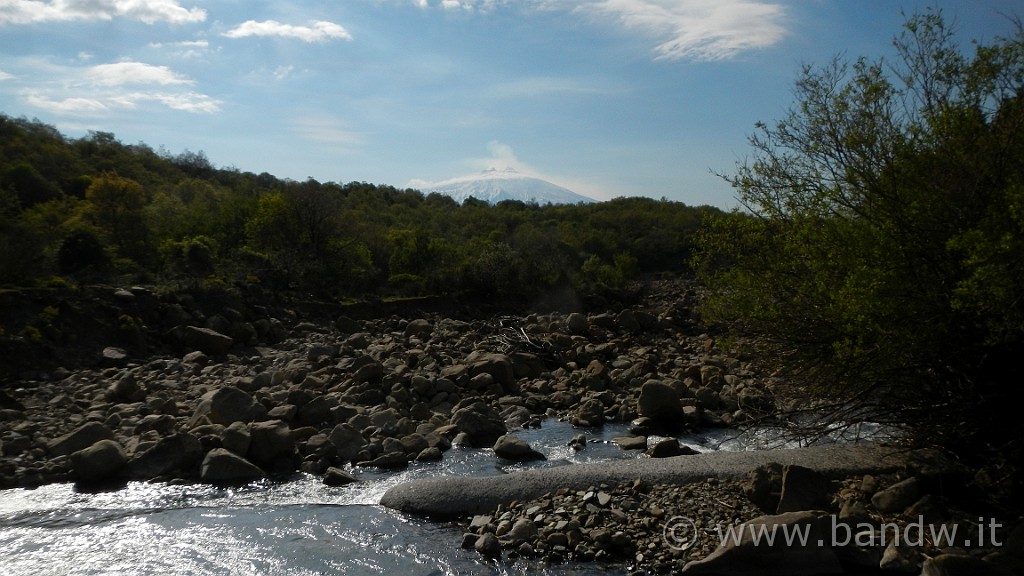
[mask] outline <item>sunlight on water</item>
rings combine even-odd
[[[350,470],[361,481],[344,487],[328,487],[315,477],[301,474],[285,482],[264,481],[237,488],[133,482],[114,492],[80,492],[69,484],[0,491],[0,574],[5,576],[122,575],[263,575],[384,574],[443,575],[487,573],[573,575],[622,573],[622,567],[594,565],[541,567],[534,564],[510,563],[485,566],[477,553],[458,548],[462,530],[450,524],[429,522],[395,513],[377,505],[383,493],[396,484],[417,478],[447,475],[491,476],[524,469],[639,457],[640,451],[621,451],[611,440],[629,433],[626,425],[610,425],[586,432],[589,443],[581,452],[567,447],[571,437],[584,432],[561,422],[546,421],[542,428],[515,432],[548,457],[546,461],[519,464],[500,460],[491,451],[453,448],[440,463],[415,463],[401,472],[354,468]],[[679,437],[681,442],[699,451],[757,449],[778,438],[770,431],[738,435],[733,431],[721,430]]]

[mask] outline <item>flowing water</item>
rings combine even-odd
[[[439,463],[414,463],[400,472],[355,469],[359,483],[334,488],[325,486],[315,477],[302,475],[283,481],[262,481],[238,488],[134,482],[114,491],[83,492],[68,484],[0,491],[0,576],[102,575],[311,575],[356,574],[434,575],[495,573],[570,575],[624,573],[624,567],[595,564],[541,566],[536,561],[485,563],[475,551],[460,549],[462,529],[450,523],[430,522],[385,509],[377,504],[382,494],[394,484],[416,478],[444,475],[497,475],[520,469],[639,457],[637,451],[623,451],[608,441],[627,432],[625,425],[610,425],[588,433],[589,447],[577,453],[566,446],[569,440],[581,431],[548,419],[541,428],[516,432],[548,457],[544,462],[509,465],[487,450],[452,448]],[[764,437],[735,437],[735,433],[717,431],[706,435],[680,436],[681,442],[700,451],[761,448]]]

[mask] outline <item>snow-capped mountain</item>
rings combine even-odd
[[[515,200],[540,204],[563,204],[592,203],[596,200],[576,193],[570,190],[541,179],[523,175],[512,168],[499,169],[491,168],[477,175],[460,177],[444,181],[415,187],[425,194],[436,192],[450,196],[460,203],[471,197],[494,204],[504,200]]]

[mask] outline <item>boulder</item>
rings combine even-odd
[[[205,394],[201,399],[189,424],[189,428],[193,427],[205,417],[210,423],[228,425],[234,422],[251,422],[265,418],[267,413],[267,409],[249,394],[234,386],[225,386]]]
[[[128,360],[128,355],[124,349],[117,347],[105,347],[100,354],[99,364],[104,367],[120,367],[125,365]]]
[[[467,359],[470,377],[483,373],[490,374],[494,379],[494,381],[501,385],[504,390],[511,393],[516,393],[518,388],[511,359],[507,356],[503,354],[485,354],[481,356],[472,355]]]
[[[646,450],[648,440],[646,436],[624,436],[622,437],[617,437],[613,439],[614,443],[624,450]]]
[[[576,312],[568,315],[566,319],[566,329],[570,334],[579,335],[586,335],[589,329],[589,322],[585,314]]]
[[[185,470],[192,469],[202,456],[200,443],[197,438],[189,434],[176,434],[159,439],[153,446],[138,454],[128,463],[126,472],[128,477],[136,479],[153,479],[163,475],[179,473]]]
[[[571,419],[572,426],[587,427],[592,427],[601,426],[604,422],[604,404],[595,398],[588,398],[579,404],[573,413]]]
[[[248,453],[251,443],[251,435],[249,425],[243,422],[237,421],[226,427],[221,436],[224,449],[228,449],[237,454],[244,455]]]
[[[782,477],[784,468],[781,464],[773,462],[756,467],[749,472],[747,481],[743,484],[743,490],[746,497],[763,511],[771,513],[777,510],[782,488]]]
[[[103,424],[96,422],[89,422],[64,435],[52,440],[47,443],[47,451],[53,456],[65,456],[91,446],[101,440],[114,440],[114,434]]]
[[[202,481],[214,484],[242,484],[265,477],[263,470],[243,457],[223,448],[214,448],[207,453],[201,465],[200,477]]]
[[[657,442],[645,451],[646,455],[652,458],[663,458],[684,455],[691,455],[699,453],[689,446],[681,445],[677,439],[673,438],[669,438]]]
[[[362,467],[395,468],[405,468],[408,464],[408,459],[405,453],[400,451],[396,451],[383,454],[371,460],[357,462],[357,466]]]
[[[325,473],[323,480],[323,484],[334,487],[341,486],[356,482],[359,480],[347,472],[337,467],[329,467]]]
[[[687,563],[682,570],[682,574],[697,575],[738,576],[751,574],[789,576],[843,574],[844,570],[836,554],[828,543],[832,542],[831,519],[826,513],[813,511],[800,511],[756,518],[741,525],[739,538],[729,538],[704,559]],[[792,538],[793,544],[788,546],[784,534],[805,534],[807,545],[801,545]],[[770,545],[762,535],[775,532],[776,536]]]
[[[123,447],[114,440],[107,439],[98,441],[89,447],[75,452],[70,455],[70,463],[73,476],[78,482],[95,482],[108,479],[117,474],[127,463],[127,457]]]
[[[794,512],[798,511],[827,509],[829,505],[829,496],[830,488],[829,481],[819,473],[803,466],[788,465],[783,468],[781,494],[776,513]]]
[[[450,422],[464,436],[463,440],[465,445],[479,448],[492,447],[497,440],[508,432],[504,422],[498,413],[485,403],[477,402],[459,409],[452,416]]]
[[[478,537],[474,545],[474,549],[483,556],[494,559],[501,557],[501,545],[497,537],[493,534],[488,532],[483,534]]]
[[[518,437],[507,434],[498,438],[493,447],[495,454],[506,459],[518,461],[546,460],[546,457],[541,453],[535,450],[524,440]]]
[[[293,460],[296,454],[296,446],[289,427],[285,422],[277,420],[255,423],[250,426],[250,444],[248,452],[248,458],[255,463],[264,466],[272,465],[282,460]]]
[[[683,427],[685,415],[678,395],[674,388],[657,380],[649,380],[642,385],[637,402],[637,409],[639,416],[649,418],[652,430],[669,435],[673,435]]]
[[[921,490],[920,481],[915,477],[910,477],[887,488],[877,492],[872,496],[871,501],[872,505],[880,512],[901,512],[916,502],[921,497]]]
[[[209,328],[205,328],[193,326],[186,326],[184,330],[183,335],[185,345],[193,350],[197,350],[212,355],[220,355],[229,351],[235,342],[231,337]]]
[[[356,458],[357,454],[365,448],[367,443],[361,433],[346,422],[335,426],[329,434],[330,443],[334,446],[337,457],[340,461],[345,462],[351,461]]]
[[[433,326],[427,319],[417,319],[409,322],[406,326],[403,333],[406,338],[416,337],[420,338],[429,337],[433,330]]]

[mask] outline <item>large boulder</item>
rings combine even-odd
[[[77,451],[85,449],[102,440],[114,440],[114,433],[100,422],[89,422],[64,435],[52,440],[47,443],[47,451],[54,456],[65,456]]]
[[[228,425],[234,422],[251,422],[264,419],[268,410],[249,394],[234,386],[225,386],[205,394],[198,405],[189,424],[189,428],[196,426],[206,419],[211,423],[216,424]]]
[[[126,465],[127,457],[123,447],[114,440],[100,440],[89,447],[75,452],[70,455],[70,463],[73,476],[78,482],[96,482],[109,479],[117,474]]]
[[[330,443],[334,446],[337,458],[342,462],[346,462],[354,460],[360,452],[367,446],[367,442],[360,432],[347,423],[343,423],[335,426],[329,434]]]
[[[921,497],[921,488],[920,481],[915,477],[910,477],[887,488],[877,492],[872,496],[871,501],[872,505],[880,512],[901,512],[916,502]]]
[[[250,443],[248,453],[248,458],[255,463],[265,467],[273,467],[279,463],[288,466],[292,465],[296,454],[296,445],[289,426],[285,422],[278,420],[254,423],[250,427]]]
[[[830,487],[828,479],[811,469],[802,466],[786,465],[783,470],[781,494],[777,510],[778,513],[825,509],[829,506],[829,497]]]
[[[186,326],[183,333],[183,337],[185,345],[193,350],[198,350],[211,355],[220,355],[229,351],[235,342],[231,337],[216,331],[212,329],[192,326]]]
[[[837,555],[830,545],[833,536],[830,516],[818,511],[802,511],[759,517],[734,528],[740,532],[737,538],[726,538],[724,543],[702,560],[688,562],[681,573],[691,575],[742,576],[753,574],[786,576],[843,574],[844,570]],[[775,536],[769,545],[767,534]],[[806,546],[799,543],[806,535]],[[786,534],[791,535],[787,542]]]
[[[506,425],[500,415],[484,402],[477,402],[457,410],[452,416],[450,422],[463,436],[465,445],[479,448],[492,447],[497,440],[508,432]]]
[[[496,383],[500,384],[505,391],[511,393],[518,393],[518,388],[511,359],[503,354],[483,354],[478,356],[474,354],[467,358],[468,368],[470,377],[483,373],[490,374]]]
[[[506,459],[518,461],[546,460],[545,456],[531,447],[528,442],[518,437],[508,434],[498,438],[493,447],[495,454]]]
[[[638,415],[649,419],[652,430],[665,435],[673,435],[682,429],[685,421],[685,414],[678,394],[674,388],[662,382],[655,380],[649,380],[642,385],[637,402]]]
[[[214,484],[242,484],[265,477],[265,473],[259,467],[242,457],[226,449],[220,448],[214,448],[207,453],[201,465],[200,477],[202,481]]]
[[[175,434],[157,440],[155,445],[142,452],[135,455],[127,465],[127,474],[130,478],[141,479],[151,479],[168,474],[174,474],[192,468],[199,460],[202,455],[199,440],[190,434]]]

